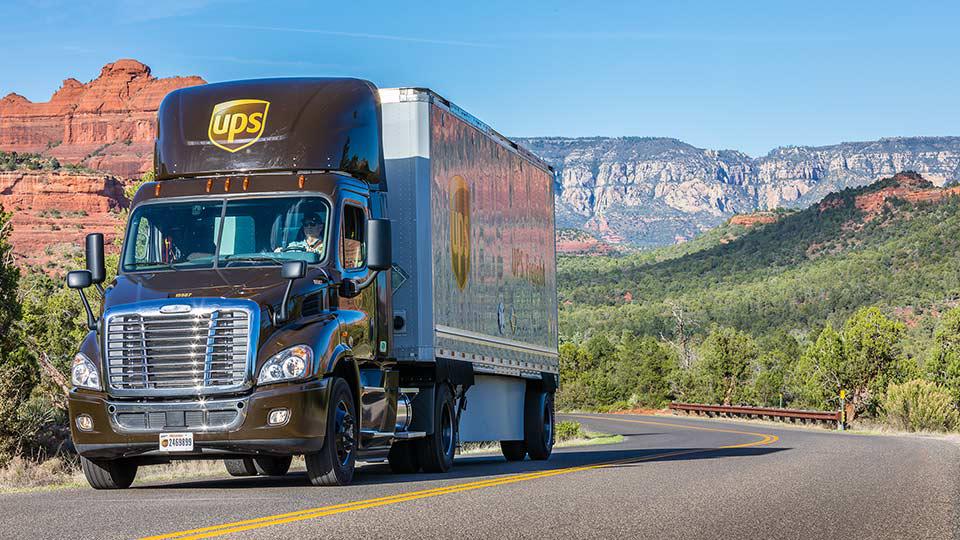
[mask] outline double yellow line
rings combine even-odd
[[[308,509],[263,517],[148,537],[142,540],[180,540],[210,538],[245,531],[371,508],[390,505],[409,501],[527,481],[629,463],[637,463],[682,455],[707,452],[712,450],[750,447],[771,444],[778,440],[778,436],[743,431],[621,418],[604,417],[605,420],[662,426],[754,436],[760,439],[746,443],[719,447],[715,449],[696,449],[682,450],[581,466],[575,466],[536,472],[511,475],[503,477],[457,484],[449,486],[410,492],[389,496]]]

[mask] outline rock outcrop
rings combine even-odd
[[[152,156],[157,110],[164,95],[175,89],[203,84],[201,77],[178,77],[158,79],[152,75],[149,67],[135,60],[122,59],[104,66],[97,78],[85,84],[71,78],[64,80],[61,87],[48,102],[34,103],[14,92],[0,99],[0,150],[39,153],[54,157],[66,163],[74,163],[124,177],[136,176],[152,167]]]
[[[47,266],[64,262],[64,257],[78,253],[81,248],[84,236],[91,231],[105,233],[108,247],[112,247],[119,223],[118,212],[129,204],[123,194],[123,185],[118,178],[104,174],[75,173],[64,171],[40,171],[18,170],[0,173],[0,206],[7,212],[13,212],[11,241],[18,264]]]
[[[674,139],[660,138],[519,138],[520,142],[552,164],[558,171],[558,221],[561,226],[587,229],[614,243],[625,241],[645,247],[683,241],[737,214],[786,207],[807,207],[834,191],[865,185],[901,171],[912,170],[940,185],[960,178],[960,137],[923,137],[882,139],[874,142],[846,143],[821,147],[781,147],[758,159],[736,151],[701,149]]]

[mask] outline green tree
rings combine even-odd
[[[17,422],[19,406],[27,400],[38,379],[36,367],[29,357],[22,352],[18,345],[18,334],[14,323],[21,315],[21,306],[17,294],[19,271],[15,265],[9,239],[11,232],[11,214],[3,212],[0,207],[0,465],[17,452],[18,429]]]
[[[866,410],[871,413],[875,413],[888,385],[892,383],[899,383],[918,375],[916,364],[903,356],[901,342],[906,331],[903,323],[888,318],[876,306],[859,309],[844,325],[843,338],[845,363],[844,368],[844,388],[848,390],[852,402],[856,410]]]
[[[925,366],[927,377],[934,382],[940,385],[949,393],[955,404],[960,404],[960,307],[949,310],[943,317],[935,331],[933,347]]]
[[[728,405],[736,398],[740,397],[738,393],[743,391],[743,387],[749,378],[748,368],[757,359],[758,351],[756,344],[750,336],[735,329],[717,326],[713,328],[703,344],[698,368],[706,375],[710,386],[707,392],[712,401]]]
[[[833,400],[845,383],[845,355],[842,336],[828,323],[816,340],[801,356],[792,372],[788,384],[795,401],[794,405],[804,408],[819,409],[827,409],[834,405]]]

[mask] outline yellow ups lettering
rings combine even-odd
[[[450,186],[450,243],[451,267],[457,284],[460,290],[465,288],[469,279],[471,254],[470,247],[471,234],[470,229],[470,197],[468,185],[462,177],[458,175],[452,178]]]
[[[208,138],[215,146],[232,153],[247,147],[258,141],[264,132],[270,103],[264,100],[248,99],[242,99],[220,103],[214,106],[211,115],[208,131]]]

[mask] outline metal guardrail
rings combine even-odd
[[[764,418],[788,420],[792,422],[800,421],[804,423],[811,422],[835,423],[842,430],[842,415],[840,411],[818,411],[748,406],[732,406],[710,405],[674,402],[669,404],[668,408],[673,411],[678,411],[700,415],[705,414],[709,416],[734,416],[752,418]]]

